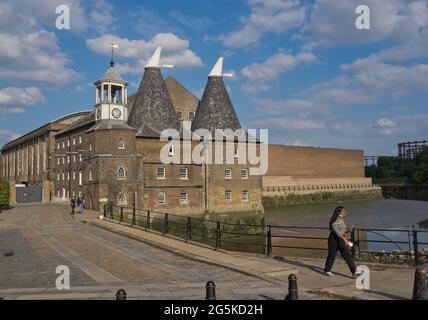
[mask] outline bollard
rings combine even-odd
[[[299,300],[298,293],[297,281],[297,277],[293,274],[292,274],[288,277],[289,285],[289,289],[288,287],[289,292],[285,299],[286,300]]]
[[[415,271],[414,283],[413,294],[413,300],[428,300],[428,264],[423,265],[425,266],[418,266]]]
[[[215,289],[216,287],[214,282],[212,281],[208,281],[206,284],[206,295],[205,299],[208,300],[216,300],[216,296]]]
[[[127,300],[127,294],[125,290],[123,289],[119,289],[116,293],[116,300]]]

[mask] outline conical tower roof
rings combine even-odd
[[[128,119],[128,124],[138,130],[137,136],[159,136],[161,132],[165,129],[171,128],[179,130],[180,126],[178,117],[175,110],[159,67],[146,67],[144,75],[137,93],[134,100]]]
[[[119,72],[114,66],[115,65],[111,65],[107,71],[106,71],[101,80],[107,80],[121,83],[125,83]]]
[[[241,128],[241,126],[226,88],[222,76],[222,57],[217,62],[210,74],[201,100],[199,103],[192,126],[192,131],[199,129],[207,129],[214,135],[216,129],[229,129],[236,130]]]

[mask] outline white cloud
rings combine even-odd
[[[271,82],[279,78],[284,73],[302,64],[308,64],[314,62],[317,58],[313,53],[305,52],[301,52],[295,55],[283,52],[279,52],[269,57],[266,61],[259,63],[253,63],[241,70],[242,75],[250,81],[243,87],[248,91],[268,91],[271,87]]]
[[[272,129],[289,130],[308,130],[323,129],[326,123],[313,120],[292,119],[290,118],[267,118],[269,119],[260,120],[252,122],[253,127],[254,126]]]
[[[310,101],[302,99],[275,100],[269,99],[257,99],[256,101],[257,107],[256,111],[261,112],[272,115],[281,115],[286,113],[295,112],[300,112],[304,111],[309,110],[313,107],[313,103]]]
[[[113,24],[118,20],[113,16],[113,6],[108,2],[104,0],[96,0],[94,4],[94,8],[90,12],[89,16],[91,20],[93,28],[101,33],[106,32],[109,30],[111,31],[114,26]]]
[[[317,0],[311,11],[309,19],[304,28],[312,45],[323,45],[327,46],[345,44],[368,43],[373,43],[385,40],[391,40],[403,42],[407,42],[410,38],[414,38],[419,33],[421,29],[427,27],[428,17],[427,4],[425,0],[367,0],[363,3],[359,0]],[[355,8],[362,4],[367,5],[370,9],[370,30],[358,30],[355,26],[355,21],[357,17],[355,13]]]
[[[27,107],[32,106],[45,101],[45,97],[39,89],[35,87],[20,88],[14,87],[8,87],[6,88],[0,89],[0,109],[1,113],[20,113],[24,112],[24,108]]]
[[[281,33],[293,28],[301,26],[305,18],[305,7],[301,5],[300,1],[296,0],[249,0],[248,3],[250,6],[251,12],[249,16],[241,17],[241,28],[219,37],[220,41],[227,47],[238,48],[256,44],[263,35],[268,32]]]
[[[0,146],[8,142],[16,139],[20,137],[21,135],[22,134],[16,133],[14,133],[8,130],[2,129],[0,129]]]
[[[395,122],[390,119],[386,118],[382,118],[378,120],[377,123],[380,127],[394,127],[396,125]]]
[[[141,39],[137,40],[130,40],[126,38],[122,38],[112,35],[104,35],[100,37],[86,40],[87,46],[93,51],[100,54],[108,55],[110,51],[108,46],[112,41],[120,46],[116,54],[121,58],[126,58],[127,62],[122,64],[118,64],[119,71],[126,73],[140,73],[143,71],[147,61],[158,46],[162,46],[162,63],[169,64],[173,64],[177,67],[195,67],[202,66],[202,60],[194,52],[189,49],[189,41],[185,39],[180,38],[174,34],[170,33],[159,33],[148,40]]]

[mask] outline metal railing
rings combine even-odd
[[[302,252],[306,250],[319,251],[327,251],[326,243],[330,232],[329,228],[317,227],[305,227],[282,225],[242,224],[185,216],[153,210],[145,210],[113,205],[108,202],[104,207],[104,218],[133,226],[137,226],[146,230],[154,230],[166,235],[172,235],[187,241],[194,241],[204,243],[216,249],[224,249],[236,251],[260,253],[271,255],[277,251],[287,249]],[[428,246],[428,242],[423,242],[418,239],[419,234],[428,234],[428,231],[412,229],[374,229],[354,228],[350,234],[350,241],[356,244],[351,248],[352,257],[360,259],[363,252],[383,254],[388,252],[372,250],[368,248],[368,244],[390,244],[406,255],[409,264],[419,265],[424,259],[428,260],[428,250],[425,254],[421,249]],[[407,237],[407,241],[390,239],[385,233],[400,234]],[[371,234],[377,235],[378,239],[364,238],[363,234],[367,235]]]

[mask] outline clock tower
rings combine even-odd
[[[122,79],[120,74],[114,65],[113,56],[109,68],[102,78],[94,83],[96,90],[95,119],[96,123],[103,122],[115,123],[117,126],[121,122],[126,123],[128,115],[127,112],[127,89],[128,83]],[[115,47],[112,44],[112,49]]]

